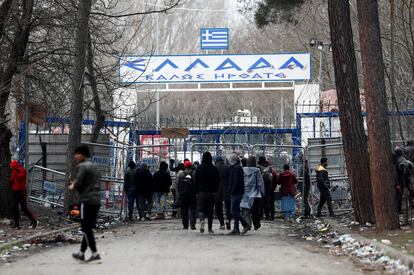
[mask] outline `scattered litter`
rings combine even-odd
[[[382,239],[381,242],[387,245],[392,245],[392,242],[391,241],[386,239]]]

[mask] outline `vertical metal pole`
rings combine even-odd
[[[28,154],[29,146],[28,144],[29,142],[29,97],[30,81],[28,77],[29,76],[25,76],[24,83],[24,105],[25,111],[24,115],[25,127],[25,141],[24,146],[25,150],[24,157],[24,166],[27,171],[29,167],[29,152]]]
[[[156,128],[157,130],[160,129],[160,93],[158,85],[156,85]],[[159,52],[159,13],[156,13],[156,53],[158,56]]]
[[[322,92],[323,90],[323,83],[322,74],[323,58],[323,50],[319,50],[319,73],[318,77],[319,83],[319,91]]]

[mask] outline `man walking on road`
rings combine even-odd
[[[195,172],[195,180],[196,192],[198,195],[198,208],[200,223],[200,232],[204,234],[205,218],[209,219],[208,220],[208,232],[212,234],[214,232],[212,228],[213,221],[214,201],[214,194],[217,190],[219,185],[219,178],[218,169],[214,166],[212,162],[212,155],[208,151],[203,154],[202,159],[202,163],[198,167]]]
[[[327,169],[326,168],[328,165],[328,159],[324,157],[322,157],[320,163],[316,170],[316,174],[317,186],[320,192],[320,198],[317,211],[317,217],[321,217],[321,211],[325,203],[327,203],[328,208],[330,215],[330,216],[334,216],[330,191],[330,183]]]
[[[85,253],[88,245],[92,252],[91,257],[86,261],[89,262],[101,259],[97,251],[93,230],[96,225],[96,221],[100,206],[100,174],[94,164],[89,160],[90,154],[88,146],[84,144],[79,145],[74,152],[74,158],[78,163],[78,171],[75,179],[68,188],[71,190],[76,190],[80,195],[80,201],[81,205],[80,209],[81,219],[81,225],[83,236],[80,251],[72,254],[73,258],[83,261],[85,260]]]
[[[172,183],[170,173],[166,170],[168,170],[168,165],[165,161],[161,161],[158,171],[154,173],[153,178],[154,183],[155,205],[157,213],[156,219],[164,219],[165,215],[167,199],[167,194],[169,193]]]
[[[225,229],[224,217],[223,208],[223,204],[226,200],[227,194],[226,190],[227,188],[230,171],[230,167],[228,165],[224,163],[224,159],[220,156],[219,156],[215,158],[215,163],[219,173],[219,186],[217,191],[215,195],[215,212],[218,219],[220,223],[220,229]],[[228,224],[230,223],[229,219],[230,221],[229,209],[226,209],[227,213],[226,216],[227,221],[228,219]],[[230,226],[229,224],[228,227]]]
[[[134,161],[130,161],[128,165],[128,169],[126,172],[124,176],[124,191],[127,197],[128,205],[128,217],[129,221],[133,221],[133,211],[135,200],[138,208],[138,201],[136,200],[135,179],[136,169],[136,165]]]
[[[180,176],[178,180],[177,188],[179,196],[179,202],[181,209],[181,214],[183,229],[188,229],[189,224],[190,222],[191,229],[194,230],[197,228],[195,227],[196,221],[196,205],[197,201],[196,194],[193,177],[194,177],[194,172],[192,168],[192,164],[189,160],[184,163],[184,172]]]
[[[243,234],[250,230],[251,226],[247,222],[241,215],[240,204],[245,190],[244,185],[244,172],[241,163],[240,158],[236,154],[232,154],[229,158],[229,164],[231,165],[231,169],[229,177],[229,185],[231,197],[231,212],[234,219],[234,225],[233,230],[228,234],[233,235],[240,235],[239,224],[241,222],[244,228],[242,234]]]
[[[143,163],[140,169],[137,169],[135,178],[136,192],[139,204],[139,219],[151,220],[150,218],[153,201],[152,196],[153,198],[153,178],[151,173],[148,168],[147,164]],[[147,212],[148,216],[144,213]]]

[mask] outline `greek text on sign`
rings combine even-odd
[[[311,79],[310,53],[299,53],[291,54],[287,53],[285,54],[220,55],[188,55],[162,56],[120,57],[120,63],[119,76],[121,84],[148,83],[155,83],[222,82],[238,82],[253,81],[258,82],[306,80]]]

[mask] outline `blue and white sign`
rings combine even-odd
[[[141,57],[128,56],[120,58],[119,79],[121,84],[181,83],[198,82],[249,82],[290,81],[307,80],[311,79],[311,65],[309,53],[284,53],[282,54],[248,54],[244,55],[238,54],[216,55],[181,55],[159,56],[139,56]]]
[[[228,28],[201,28],[200,33],[200,39],[201,49],[204,50],[219,50],[228,49],[229,47],[229,32]]]
[[[44,190],[49,192],[56,193],[57,188],[55,183],[48,181],[44,180],[43,183],[43,188]]]

